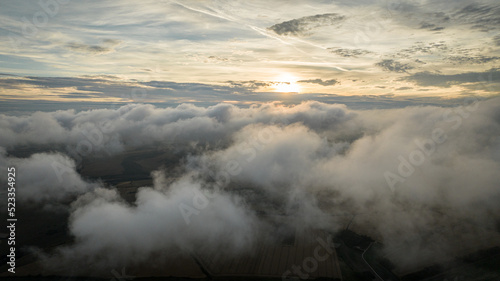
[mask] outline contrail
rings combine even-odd
[[[214,17],[237,23],[242,24],[249,28],[266,37],[274,39],[281,43],[292,47],[296,50],[304,54],[309,55],[309,53],[300,49],[292,43],[287,42],[278,36],[272,35],[271,33],[264,29],[250,24],[237,19],[233,17],[222,14],[218,11],[216,13],[209,11],[192,7],[175,1],[171,1],[174,3],[186,9],[208,15]],[[328,48],[318,45],[307,41],[296,38],[292,38],[290,39],[296,41],[324,50]],[[345,69],[337,66],[331,66],[331,67],[341,71],[349,71]]]

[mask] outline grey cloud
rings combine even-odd
[[[435,25],[436,24],[432,24],[427,22],[422,22],[420,28],[422,29],[426,29],[432,31],[439,31],[444,29],[444,27],[440,27]]]
[[[85,93],[81,93],[75,92],[74,93],[70,93],[61,95],[59,95],[59,97],[73,99],[86,99],[91,98],[96,96],[94,95],[89,94]]]
[[[381,67],[383,70],[388,71],[400,73],[404,73],[414,68],[414,67],[408,64],[401,63],[397,61],[391,59],[387,59],[382,61],[375,64],[377,66]]]
[[[439,42],[432,42],[428,43],[418,42],[410,47],[408,48],[402,49],[396,52],[395,55],[397,57],[409,58],[415,55],[424,54],[422,55],[431,54],[438,54],[446,52],[450,49],[448,47],[443,40]]]
[[[485,32],[497,29],[500,25],[500,5],[490,5],[486,4],[472,3],[454,13],[453,17],[456,20],[463,23],[472,25],[472,28],[481,30],[481,31]]]
[[[440,22],[448,22],[450,20],[450,16],[447,14],[443,12],[437,12],[430,14],[432,15],[431,19],[432,18]]]
[[[178,102],[179,99],[185,99],[186,96],[196,96],[199,102],[203,102],[210,101],[214,102],[230,99],[235,91],[246,93],[265,82],[253,81],[235,82],[228,86],[224,86],[196,83],[178,83],[166,81],[153,81],[143,82],[123,81],[115,77],[109,76],[77,77],[32,77],[12,77],[0,78],[0,87],[7,89],[20,89],[32,87],[43,88],[71,88],[68,93],[62,94],[61,97],[65,97],[76,90],[88,93],[97,97],[116,97],[120,98],[124,101],[134,100],[143,102],[147,100],[151,102],[158,101],[164,101],[169,98],[171,102]]]
[[[465,25],[475,30],[479,30],[485,32],[498,29],[500,25],[500,5],[491,0],[489,4],[488,1],[475,2],[465,1],[459,1],[454,3],[439,1],[431,3],[423,3],[417,4],[404,1],[399,1],[391,13],[391,17],[397,20],[402,24],[413,28],[426,29],[432,31],[442,30],[449,26]]]
[[[121,44],[122,42],[121,40],[113,39],[107,39],[103,40],[103,43],[106,44],[113,45],[113,46]]]
[[[300,36],[307,35],[309,31],[315,28],[337,24],[342,22],[346,17],[335,13],[329,13],[327,14],[320,14],[312,16],[308,16],[283,22],[272,26],[267,29],[269,29],[280,35],[287,35]]]
[[[496,61],[500,59],[500,57],[496,56],[473,55],[472,55],[465,55],[461,56],[451,56],[447,57],[447,59],[453,62],[463,64],[483,64]]]
[[[380,109],[399,108],[409,106],[421,106],[425,105],[442,106],[448,107],[460,102],[462,98],[461,96],[449,98],[422,96],[415,96],[411,97],[403,96],[379,95],[361,95],[348,96],[342,95],[314,93],[316,94],[302,94],[292,96],[284,103],[288,105],[298,104],[310,100],[314,100],[331,104],[339,103],[344,104],[353,109]],[[0,103],[0,112],[14,116],[19,116],[33,113],[38,111],[45,112],[60,110],[74,110],[79,112],[91,110],[117,108],[131,104],[125,101],[119,102],[96,102],[91,99],[87,101],[54,101],[38,99],[39,100],[24,100],[12,98],[14,99],[4,100]],[[269,93],[260,93],[232,92],[228,98],[243,101],[235,107],[247,107],[249,103],[253,104],[265,102],[270,102],[282,98],[279,94]],[[176,101],[165,99],[162,101],[148,101],[147,104],[160,108],[174,107],[185,103]],[[217,105],[216,100],[211,100],[207,99],[206,101],[191,102],[192,105],[207,107]],[[417,91],[428,91],[431,89],[420,89]],[[486,87],[494,86],[485,82]]]
[[[250,80],[248,81],[226,81],[226,83],[229,83],[232,87],[245,88],[252,89],[256,89],[262,87],[268,87],[273,85],[273,83],[271,82],[260,81],[254,80]]]
[[[225,62],[229,61],[229,59],[224,57],[214,56],[209,56],[205,62],[210,63],[216,63]]]
[[[102,108],[116,108],[134,102],[153,104],[159,107],[170,107],[179,105],[186,102],[186,97],[196,97],[196,101],[188,101],[201,106],[211,106],[227,100],[245,103],[254,103],[271,102],[282,98],[281,94],[269,92],[256,92],[258,88],[274,86],[274,82],[253,80],[243,81],[226,81],[226,85],[216,85],[197,83],[178,83],[167,81],[153,81],[145,82],[123,81],[116,77],[99,75],[99,76],[65,77],[10,77],[0,78],[0,88],[11,89],[29,90],[38,88],[51,89],[57,89],[58,96],[67,99],[67,101],[54,101],[50,99],[45,100],[43,95],[36,96],[36,102],[24,100],[22,96],[14,96],[7,98],[6,94],[0,105],[0,112],[23,112],[46,111],[65,109],[71,109],[84,110]],[[385,108],[406,106],[416,104],[441,105],[454,103],[453,99],[446,100],[427,97],[427,100],[408,99],[403,97],[383,98],[379,96],[363,97],[316,93],[310,94],[290,95],[287,99],[288,104],[297,104],[309,100],[316,100],[328,103],[343,103],[355,108]],[[73,103],[74,93],[78,93],[83,100],[84,94],[88,95],[88,99]],[[116,97],[120,101],[112,102],[101,102],[101,97]],[[61,91],[62,88],[68,88],[66,92]]]
[[[439,42],[432,42],[428,43],[418,42],[412,45],[411,47],[402,49],[398,51],[394,54],[394,57],[408,59],[418,57],[423,58],[428,55],[438,55],[443,59],[451,62],[463,64],[486,63],[498,60],[500,57],[481,54],[482,50],[479,48],[451,48],[443,41]],[[420,59],[415,59],[415,62],[423,63]]]
[[[105,78],[97,77],[94,78],[90,77],[79,78],[81,77],[38,77],[29,76],[25,77],[8,78],[0,79],[0,85],[3,87],[9,87],[23,85],[30,85],[47,88],[81,87],[82,89],[86,87],[91,87],[95,85],[107,83],[108,85],[116,82]]]
[[[500,35],[496,35],[498,36],[493,37],[493,41],[496,46],[500,46]]]
[[[369,51],[361,49],[354,49],[336,48],[328,48],[331,52],[343,57],[357,57],[373,53]]]
[[[324,86],[328,86],[335,85],[341,82],[337,81],[339,80],[333,79],[328,80],[316,79],[311,79],[307,80],[300,80],[296,82],[303,83],[309,83],[318,84]]]
[[[468,72],[457,74],[448,74],[450,75],[436,73],[426,72],[419,72],[399,79],[405,81],[413,82],[420,86],[450,87],[452,85],[471,83],[477,84],[482,87],[477,88],[480,89],[490,89],[490,91],[494,91],[498,90],[498,86],[494,84],[500,83],[500,71],[497,69],[493,69],[483,72]]]
[[[121,42],[120,40],[110,39],[106,39],[103,41],[103,45],[90,45],[81,43],[73,42],[68,43],[64,46],[68,49],[75,52],[85,53],[97,55],[105,54],[114,51],[114,47],[120,44]]]

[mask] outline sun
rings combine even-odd
[[[296,83],[297,79],[293,76],[289,74],[283,74],[277,78],[273,84],[274,88],[276,92],[289,93],[296,93],[300,92],[300,86]]]

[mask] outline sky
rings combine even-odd
[[[133,102],[169,105],[184,103],[211,105],[223,102],[244,106],[277,100],[286,103],[298,103],[305,100],[316,100],[332,103],[350,103],[360,108],[399,106],[414,104],[455,104],[465,96],[489,97],[498,95],[500,80],[500,4],[496,1],[403,1],[393,0],[371,1],[293,1],[204,1],[70,1],[66,0],[24,1],[0,1],[0,88],[1,112],[77,108],[81,109],[102,108],[117,104]]]

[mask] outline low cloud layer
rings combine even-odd
[[[223,245],[229,253],[246,252],[256,240],[270,238],[270,227],[280,224],[299,231],[314,228],[336,231],[343,228],[353,218],[352,229],[381,241],[388,257],[402,270],[416,268],[432,261],[443,262],[455,256],[500,243],[498,232],[500,192],[498,188],[500,164],[500,99],[481,100],[464,100],[463,106],[452,108],[427,106],[385,110],[351,110],[345,106],[310,102],[294,106],[284,106],[276,103],[240,108],[224,104],[206,108],[188,105],[162,109],[147,105],[130,105],[114,110],[98,110],[81,112],[65,111],[35,114],[23,117],[2,116],[0,144],[5,148],[2,165],[18,165],[20,170],[29,167],[37,171],[18,190],[33,188],[31,197],[44,196],[36,192],[46,187],[45,183],[36,185],[35,181],[50,173],[48,162],[58,161],[70,167],[65,176],[65,183],[74,182],[78,192],[85,192],[71,206],[70,230],[76,243],[59,248],[46,259],[55,265],[54,259],[108,267],[147,261],[160,251],[170,249],[174,252],[213,251]],[[61,154],[35,154],[28,158],[6,157],[6,153],[15,151],[16,144],[33,146],[54,145],[64,148],[78,147],[82,140],[87,140],[91,147],[115,153],[131,149],[168,144],[185,153],[184,172],[177,178],[168,178],[162,168],[153,173],[154,186],[140,188],[133,204],[125,202],[113,188],[91,187],[74,172],[73,162]],[[58,192],[75,194],[59,186]],[[94,157],[91,152],[78,157]]]
[[[215,192],[209,193],[203,190],[200,183],[195,182],[187,176],[171,185],[165,185],[157,175],[155,187],[143,187],[138,191],[135,205],[127,204],[115,190],[98,189],[81,197],[73,203],[73,210],[70,222],[70,232],[75,236],[77,243],[59,248],[49,256],[43,258],[44,265],[53,270],[71,271],[75,273],[84,273],[90,270],[105,271],[112,267],[119,267],[149,261],[155,255],[164,258],[171,258],[179,254],[224,252],[229,256],[249,249],[258,233],[255,215],[245,208],[244,202],[231,195]],[[188,212],[192,209],[197,211],[187,222],[180,210]],[[199,211],[192,206],[193,197],[197,197]],[[77,263],[80,268],[74,268]]]

